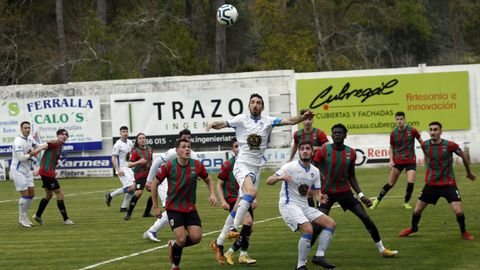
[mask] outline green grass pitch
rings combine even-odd
[[[141,217],[146,201],[146,194],[141,198],[130,221],[124,221],[119,209],[122,197],[115,197],[111,207],[106,207],[104,198],[105,192],[120,187],[118,178],[91,178],[87,179],[61,179],[60,183],[66,195],[65,202],[69,215],[76,225],[64,226],[54,198],[49,204],[43,215],[45,226],[36,225],[30,229],[18,226],[18,196],[12,181],[0,182],[0,269],[170,269],[168,255],[167,240],[173,238],[169,227],[159,233],[162,243],[149,242],[141,237],[143,233],[155,220]],[[327,254],[328,259],[340,269],[478,269],[480,264],[479,252],[480,248],[480,184],[466,179],[463,167],[456,167],[457,180],[463,200],[463,207],[466,217],[467,229],[476,239],[472,241],[462,241],[453,211],[443,198],[436,206],[428,206],[420,222],[420,231],[411,237],[403,238],[397,236],[402,229],[410,226],[411,210],[405,210],[402,205],[406,185],[405,174],[402,174],[397,184],[388,194],[376,210],[366,210],[378,227],[385,246],[399,250],[398,257],[391,259],[382,258],[377,251],[369,235],[359,220],[350,212],[344,212],[339,208],[332,209],[331,216],[337,221],[337,229]],[[197,203],[205,235],[199,245],[184,249],[181,269],[273,269],[277,270],[294,269],[296,262],[299,233],[292,233],[278,215],[278,193],[281,185],[267,186],[264,180],[273,172],[264,170],[258,196],[258,207],[255,213],[256,224],[251,239],[249,254],[259,262],[255,266],[233,265],[218,265],[208,243],[216,237],[223,224],[227,213],[221,209],[208,206],[206,185],[200,181],[197,196]],[[386,181],[388,169],[357,169],[357,176],[365,196],[375,197]],[[424,170],[421,166],[418,171],[414,194],[411,202],[413,206],[422,187]],[[33,215],[43,194],[40,181],[35,181],[36,196],[28,215]],[[480,177],[480,166],[476,165],[472,170]],[[320,269],[308,262],[309,269]],[[316,244],[312,249],[309,259],[314,255]]]

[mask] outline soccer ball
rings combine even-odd
[[[228,4],[224,4],[218,8],[217,15],[217,21],[222,25],[228,26],[233,24],[234,23],[235,23],[238,18],[238,13],[236,8],[232,5]]]

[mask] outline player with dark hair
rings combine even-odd
[[[239,143],[240,151],[234,167],[234,174],[239,186],[239,194],[240,202],[228,216],[222,230],[221,237],[228,237],[228,239],[238,239],[240,235],[238,229],[250,207],[256,198],[258,185],[260,177],[260,168],[264,162],[263,153],[267,147],[268,139],[274,126],[293,125],[313,116],[312,111],[307,111],[303,115],[291,117],[287,119],[282,119],[278,117],[262,117],[261,113],[265,109],[263,98],[257,94],[251,94],[249,101],[249,115],[244,114],[238,115],[227,121],[216,121],[208,124],[207,128],[207,132],[211,129],[221,129],[229,127],[234,128],[236,133],[236,137]]]
[[[212,206],[216,206],[217,200],[215,196],[214,185],[204,166],[200,161],[190,158],[190,142],[185,139],[181,139],[176,142],[177,158],[162,165],[160,170],[156,177],[152,182],[151,187],[151,195],[155,214],[160,217],[161,213],[158,203],[157,186],[166,179],[168,183],[168,191],[165,209],[167,210],[169,220],[175,239],[174,241],[169,241],[170,253],[170,259],[172,263],[172,270],[180,270],[179,266],[181,259],[183,248],[197,244],[201,241],[202,235],[201,221],[196,208],[196,199],[197,181],[198,177],[202,178],[208,186],[209,194],[209,202]]]
[[[297,153],[299,143],[305,141],[309,141],[313,146],[314,152],[318,150],[323,144],[328,143],[328,139],[324,131],[320,130],[322,129],[314,128],[313,125],[314,119],[312,118],[303,120],[303,128],[298,130],[299,131],[294,132],[293,137],[289,160],[287,161],[292,161],[294,157]],[[303,108],[300,112],[301,115],[307,111]]]
[[[39,224],[43,225],[42,215],[54,193],[57,200],[57,206],[64,220],[64,225],[72,225],[75,223],[68,217],[64,201],[64,195],[56,178],[56,173],[55,169],[58,163],[58,161],[62,153],[62,147],[69,137],[68,132],[64,129],[59,129],[56,133],[57,139],[44,144],[40,144],[39,148],[46,151],[43,154],[38,174],[40,175],[43,183],[42,187],[45,189],[45,197],[41,199],[39,206],[36,213],[33,217]]]
[[[418,226],[422,213],[429,203],[435,205],[440,197],[444,197],[454,210],[460,229],[461,235],[465,240],[474,240],[474,237],[466,230],[465,221],[465,217],[461,205],[461,199],[459,191],[457,187],[453,167],[453,153],[461,157],[467,174],[467,178],[473,181],[476,177],[472,172],[469,165],[469,161],[460,147],[455,142],[447,140],[441,138],[442,132],[442,127],[441,123],[436,121],[429,124],[429,133],[431,138],[422,143],[422,149],[425,155],[425,162],[426,166],[425,177],[425,184],[416,204],[412,217],[411,227],[400,232],[400,236],[407,236],[418,231]]]
[[[386,194],[396,183],[401,173],[405,168],[407,176],[407,186],[404,201],[404,206],[407,210],[412,208],[409,203],[413,192],[416,173],[415,138],[421,145],[423,142],[419,133],[415,128],[405,123],[405,113],[400,111],[394,115],[398,126],[390,133],[390,146],[389,150],[391,171],[387,183],[382,188],[377,198],[372,203],[371,209],[375,209]]]
[[[239,248],[241,253],[239,259],[239,264],[255,264],[256,260],[248,256],[249,239],[252,232],[253,220],[253,209],[256,205],[253,205],[245,216],[239,238],[232,245],[224,254],[224,246],[223,246],[225,239],[219,236],[216,240],[213,240],[210,244],[215,253],[217,261],[222,265],[226,260],[229,265],[234,265],[234,254]],[[233,173],[234,164],[235,164],[239,150],[238,140],[234,137],[231,141],[231,150],[234,155],[222,164],[218,176],[219,180],[217,183],[217,192],[219,196],[222,208],[230,212],[234,209],[238,196],[238,191],[239,187]]]
[[[320,170],[323,175],[321,186],[323,194],[327,195],[327,201],[323,202],[318,206],[319,210],[328,215],[334,203],[338,202],[344,211],[349,210],[353,213],[360,219],[371,236],[378,250],[383,257],[393,257],[399,252],[384,247],[378,230],[376,226],[357,199],[353,195],[351,188],[355,191],[360,199],[367,207],[371,206],[371,201],[362,193],[355,174],[355,167],[356,155],[354,149],[344,144],[344,141],[347,136],[348,129],[342,124],[337,124],[332,127],[332,138],[333,144],[323,145],[321,149],[317,151],[314,159],[314,163]],[[315,225],[315,234],[317,234],[323,229]],[[316,263],[316,258],[320,255],[317,249],[317,254],[311,262]]]

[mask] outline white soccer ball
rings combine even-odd
[[[223,4],[225,5],[220,6],[217,11],[217,21],[222,25],[228,26],[233,24],[234,23],[235,23],[238,18],[238,13],[236,8],[232,5],[228,4]]]

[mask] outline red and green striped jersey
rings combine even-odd
[[[233,173],[233,168],[236,160],[236,156],[233,156],[233,157],[226,161],[221,165],[221,167],[220,171],[218,175],[218,178],[224,181],[222,188],[224,197],[228,204],[229,203],[235,203],[238,196],[238,192],[239,186]]]
[[[166,204],[165,208],[168,210],[180,212],[192,212],[196,211],[196,195],[197,181],[198,177],[205,179],[209,176],[203,164],[199,160],[195,160],[190,158],[186,166],[182,166],[179,164],[177,159],[170,161],[162,165],[157,177],[161,182],[167,177],[168,185]]]
[[[356,155],[354,149],[345,145],[345,149],[341,151],[336,150],[333,148],[333,144],[322,145],[320,150],[316,152],[314,159],[315,162],[319,163],[319,168],[323,176],[321,183],[322,193],[330,194],[334,194],[346,192],[350,190],[350,185],[348,180],[349,174],[350,166],[355,166]]]
[[[145,178],[149,175],[148,174],[152,161],[152,150],[150,146],[146,146],[145,148],[141,148],[138,146],[131,150],[130,159],[131,162],[135,162],[143,158],[144,159],[148,162],[144,164],[140,164],[132,168],[134,175],[135,179]]]
[[[55,177],[56,175],[55,169],[57,165],[59,157],[60,157],[62,149],[63,144],[59,142],[51,143],[53,142],[48,142],[48,147],[44,152],[42,157],[39,171],[39,175],[44,176],[51,177]]]
[[[406,125],[404,130],[400,131],[397,126],[391,133],[390,136],[390,144],[393,148],[393,160],[395,164],[403,164],[416,163],[416,158],[414,146],[415,144],[415,139],[419,139],[420,135],[418,131],[413,127]]]
[[[312,132],[308,133],[306,133],[303,128],[299,130],[294,133],[293,137],[295,144],[299,144],[300,142],[307,141],[311,142],[313,146],[320,146],[329,141],[326,135],[322,130],[313,127]]]
[[[437,144],[433,144],[431,140],[429,139],[422,144],[422,148],[425,154],[425,162],[426,166],[425,181],[427,185],[432,186],[451,186],[456,185],[455,177],[453,169],[453,153],[460,150],[459,145],[452,141],[442,139],[441,143]]]

